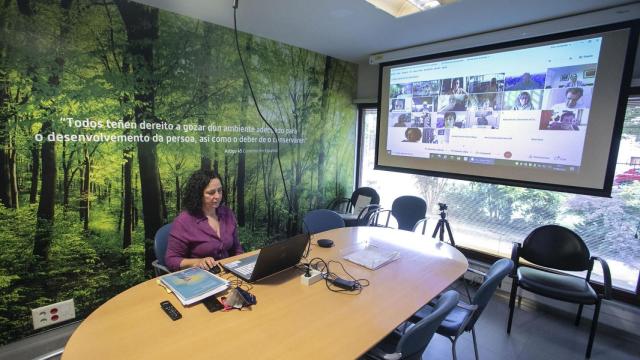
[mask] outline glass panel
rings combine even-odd
[[[449,209],[446,216],[457,245],[509,258],[513,242],[522,242],[528,233],[540,225],[555,223],[565,226],[575,231],[584,239],[593,255],[605,258],[610,267],[614,286],[634,292],[638,279],[640,262],[640,97],[631,97],[628,104],[616,168],[613,189],[611,198],[603,198],[472,182],[373,170],[375,151],[376,109],[367,109],[364,116],[361,186],[371,186],[380,193],[382,207],[389,209],[394,199],[402,195],[414,195],[423,197],[429,205],[427,236],[431,236],[440,217],[437,203],[446,203]],[[593,279],[601,282],[601,267],[597,263],[594,267]]]

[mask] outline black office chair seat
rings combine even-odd
[[[452,337],[456,336],[463,325],[467,323],[469,318],[473,313],[473,309],[465,307],[457,306],[450,312],[437,329],[437,333],[441,335]],[[432,312],[432,308],[430,305],[426,305],[413,315],[409,321],[413,322],[425,317]]]
[[[582,278],[552,273],[545,271],[527,267],[519,267],[517,271],[519,286],[526,290],[545,296],[568,302],[577,303],[581,303],[587,305],[595,304],[598,300],[598,296],[592,287]]]

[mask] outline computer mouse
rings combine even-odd
[[[321,239],[317,240],[318,247],[329,248],[333,246],[333,241],[329,239]]]

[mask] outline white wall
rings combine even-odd
[[[378,88],[378,77],[379,65],[370,65],[367,61],[358,64],[357,99],[361,102],[377,102]]]

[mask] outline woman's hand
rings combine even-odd
[[[203,269],[208,270],[215,266],[217,263],[214,259],[213,257],[207,257],[199,259],[195,265]]]

